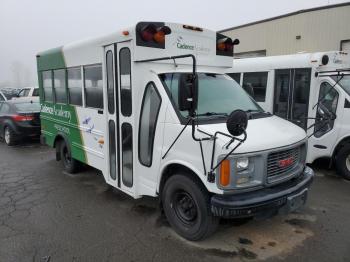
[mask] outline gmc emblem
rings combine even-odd
[[[277,161],[277,165],[282,168],[287,167],[293,164],[294,160],[294,158],[292,157],[289,158]]]

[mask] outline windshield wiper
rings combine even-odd
[[[204,113],[195,115],[199,117],[206,116],[204,117],[217,116],[215,117],[219,116],[222,117],[226,117],[229,115],[226,113],[221,113],[211,112],[208,112]]]
[[[247,113],[255,113],[256,112],[263,113],[263,111],[257,109],[251,110],[252,109],[244,111]]]

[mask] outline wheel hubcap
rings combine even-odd
[[[346,160],[346,166],[349,172],[350,170],[350,156],[349,154]]]
[[[183,223],[188,224],[195,222],[198,213],[197,211],[197,207],[191,195],[184,191],[180,191],[175,194],[173,204],[174,202],[174,209],[177,216]]]
[[[6,143],[9,144],[10,142],[10,132],[8,128],[6,128],[5,131],[4,138]]]

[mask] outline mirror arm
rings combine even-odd
[[[321,126],[321,127],[316,130],[314,130],[314,132],[312,134],[308,136],[308,139],[315,135],[315,133],[317,133],[319,131],[328,124],[329,124],[330,120],[328,119],[323,120],[326,122]],[[311,128],[311,127],[316,125],[316,123],[312,125],[307,129]]]
[[[228,158],[239,146],[241,146],[242,142],[243,144],[247,138],[247,134],[245,130],[244,131],[244,135],[243,139],[238,139],[240,140],[238,144],[228,153],[226,155],[214,168],[213,166],[214,156],[214,152],[215,148],[213,148],[212,159],[212,167],[210,172],[209,173],[213,174],[216,169],[220,166],[222,162]],[[214,142],[215,144],[215,140],[216,140],[215,138]],[[235,139],[234,137],[233,139]]]
[[[191,118],[189,118],[182,130],[180,132],[175,139],[166,152],[162,157],[163,160],[167,155],[168,153],[175,144],[182,134],[186,128],[189,124],[191,120]]]

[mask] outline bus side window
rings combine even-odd
[[[122,48],[119,52],[120,70],[120,91],[121,111],[123,115],[124,116],[131,116],[132,112],[132,108],[131,77],[131,57],[129,48],[125,47],[126,48]]]
[[[139,130],[139,161],[144,165],[148,167],[152,166],[153,147],[156,128],[158,116],[161,104],[161,98],[154,84],[151,81],[146,87],[146,88],[142,102],[140,119]]]
[[[252,89],[254,92],[254,96],[253,98],[258,102],[265,102],[266,96],[267,81],[268,77],[268,72],[253,72],[249,73],[244,73],[243,78],[243,88],[247,90],[248,89]]]
[[[103,92],[102,71],[102,67],[99,63],[99,65],[84,66],[84,83],[85,89],[86,107],[96,108],[101,109],[103,109]]]
[[[54,81],[55,99],[56,103],[63,103],[63,104],[67,103],[66,84],[66,74],[65,69],[58,69],[60,70],[55,70],[53,71],[54,77]]]
[[[68,91],[69,103],[73,105],[82,106],[82,84],[81,73],[81,69],[82,68],[79,67],[75,68],[68,68],[67,70],[68,84]]]
[[[44,100],[47,102],[53,102],[52,78],[52,72],[50,71],[46,71],[42,72],[42,78],[44,93]]]

